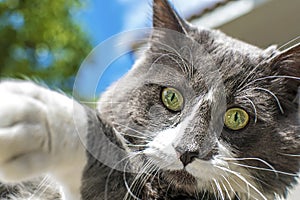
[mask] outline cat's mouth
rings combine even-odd
[[[168,170],[163,172],[162,174],[162,178],[172,187],[177,190],[180,190],[187,193],[194,193],[196,190],[197,185],[197,181],[196,178],[184,169],[180,170]]]

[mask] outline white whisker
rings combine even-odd
[[[181,50],[186,48],[189,52],[191,65],[190,66],[191,70],[190,68],[189,70],[189,78],[193,77],[193,73],[194,61],[192,51],[190,47],[186,45],[187,46],[183,46],[181,49]],[[186,63],[187,66],[189,66],[189,65],[190,64]],[[194,45],[194,43],[191,44]]]
[[[219,199],[217,197],[216,191],[213,185],[213,182],[211,182],[211,185],[213,190],[213,194],[215,197],[215,199]]]
[[[246,87],[251,85],[257,82],[269,79],[273,79],[280,78],[287,79],[300,80],[300,77],[289,76],[285,75],[278,75],[274,76],[267,76],[259,78],[256,79],[246,84],[241,88],[238,90],[241,91],[246,88]]]
[[[233,188],[231,184],[223,174],[222,176],[223,178],[226,182],[230,188],[232,190],[230,191],[234,193],[232,194],[234,194],[237,199],[238,197],[238,200],[240,200],[240,198],[239,198],[237,193],[236,192]],[[230,197],[230,199],[231,199],[231,198]]]
[[[236,185],[237,186],[244,192],[246,193],[247,197],[247,199],[250,199],[251,197],[250,189],[248,184],[246,182],[246,188],[248,189],[246,189],[239,184],[234,178],[230,177],[228,178],[231,179]],[[242,194],[240,195],[243,200],[242,196],[243,196],[246,194]],[[238,195],[237,192],[236,194]]]
[[[242,164],[231,162],[231,164],[237,165],[242,167],[254,169],[265,171],[274,172],[277,177],[278,177],[278,174],[281,174],[291,176],[297,177],[298,176],[297,174],[285,172],[271,169],[257,167],[248,165]]]
[[[260,162],[264,164],[270,168],[271,169],[275,171],[277,170],[270,164],[264,160],[260,158],[254,158],[256,157],[250,158],[231,158],[225,157],[219,156],[221,157],[217,157],[226,161],[236,161],[251,160],[255,160]]]
[[[110,178],[110,177],[114,171],[116,169],[118,168],[116,167],[127,159],[126,163],[125,164],[123,169],[124,169],[123,173],[124,172],[123,176],[125,174],[126,168],[131,159],[138,155],[139,155],[139,153],[135,153],[135,154],[128,155],[128,156],[122,159],[115,164],[111,169],[106,179],[105,187],[104,198],[104,199],[108,199],[108,189]]]
[[[219,194],[219,196],[220,196],[222,200],[225,200],[224,197],[222,189],[220,186],[220,185],[216,179],[214,177],[213,180],[217,188],[217,190]]]
[[[148,180],[150,176],[151,177],[153,172],[155,171],[157,174],[157,170],[158,171],[156,166],[154,166],[150,161],[149,164],[146,169],[144,173],[143,171],[143,174],[147,174],[147,175],[143,177],[145,178],[140,181],[140,184],[136,191],[137,191],[137,194],[139,194],[143,188],[143,187]],[[151,183],[153,181],[152,179]]]
[[[264,91],[268,93],[272,96],[273,96],[276,101],[279,108],[282,114],[284,114],[284,111],[278,98],[274,93],[267,89],[259,87],[253,87],[255,88],[250,88],[243,91],[250,90],[260,90]]]
[[[34,192],[28,199],[29,200],[31,200],[33,198],[39,197],[46,191],[49,186],[48,179],[49,181],[49,175],[46,175],[39,184]],[[46,185],[48,186],[45,186]]]
[[[239,173],[226,168],[225,167],[215,166],[216,167],[223,170],[228,172],[236,176],[247,184],[247,186],[249,186],[255,191],[265,200],[267,200],[267,198],[254,186],[248,181]]]
[[[285,156],[296,157],[300,157],[300,154],[291,154],[279,153],[280,154]]]
[[[128,194],[132,197],[137,200],[142,200],[136,196],[131,190],[131,188],[128,184],[127,180],[126,179],[126,174],[124,170],[123,175],[123,179],[125,186],[127,190],[127,193],[123,199],[124,200],[126,200],[128,198]],[[129,160],[126,164],[124,169],[126,168],[128,163],[129,163]]]
[[[253,101],[249,98],[245,96],[243,96],[239,98],[243,98],[250,102],[251,106],[252,105],[254,112],[255,117],[254,122],[255,123],[257,123],[257,110],[255,105]]]
[[[129,126],[124,125],[116,122],[113,122],[113,125],[121,126],[129,130],[139,134],[142,136],[146,136],[148,134],[142,132],[129,127]],[[146,138],[148,137],[144,137]]]
[[[222,180],[219,180],[223,187],[225,191],[225,192],[229,199],[231,199],[231,197],[228,191],[226,186]]]
[[[174,55],[181,59],[182,62],[186,64],[185,60],[183,59],[182,58],[181,54],[174,48],[161,42],[157,41],[155,41],[159,44],[161,44],[161,45],[166,47],[172,50],[173,51],[175,52],[173,53],[169,53],[170,55]],[[187,68],[183,69],[183,68],[179,63],[178,61],[174,61],[178,64],[179,64],[179,68],[180,66],[181,68],[184,73],[189,74],[185,69],[189,70],[188,69],[190,68]],[[154,63],[158,61],[156,59],[156,61]],[[167,55],[165,54],[164,54],[162,55]],[[185,66],[186,68],[186,65]]]
[[[285,48],[296,41],[300,39],[300,36],[297,36],[297,37],[289,41],[278,48],[278,50],[281,50]]]

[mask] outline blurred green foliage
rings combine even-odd
[[[51,86],[59,88],[68,93],[71,92],[75,76],[80,65],[83,60],[88,54],[92,48],[88,38],[81,29],[74,21],[74,13],[80,10],[83,4],[82,0],[0,0],[0,77],[28,78],[42,80]]]

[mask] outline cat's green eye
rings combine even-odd
[[[168,87],[163,89],[161,96],[162,101],[166,108],[173,111],[180,111],[182,109],[184,102],[183,96],[182,95],[179,91],[174,88],[173,88]]]
[[[231,108],[227,110],[224,117],[224,123],[226,127],[232,130],[239,130],[244,128],[249,122],[249,116],[247,112],[243,109],[239,108]]]

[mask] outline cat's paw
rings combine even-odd
[[[1,96],[0,101],[0,179],[6,181],[18,181],[31,176],[37,173],[41,173],[41,170],[47,170],[45,167],[49,161],[48,156],[50,149],[50,142],[51,140],[47,122],[47,108],[45,104],[36,98],[33,94],[27,95],[19,91],[21,84],[18,89],[16,85],[7,82],[0,85],[0,92]],[[39,168],[35,162],[45,166]]]
[[[17,182],[47,173],[53,174],[58,179],[64,183],[73,182],[77,172],[81,176],[80,172],[83,168],[85,164],[85,151],[82,143],[87,132],[87,119],[85,109],[77,103],[63,95],[39,86],[31,82],[17,81],[5,81],[0,83],[0,180],[7,182]]]

